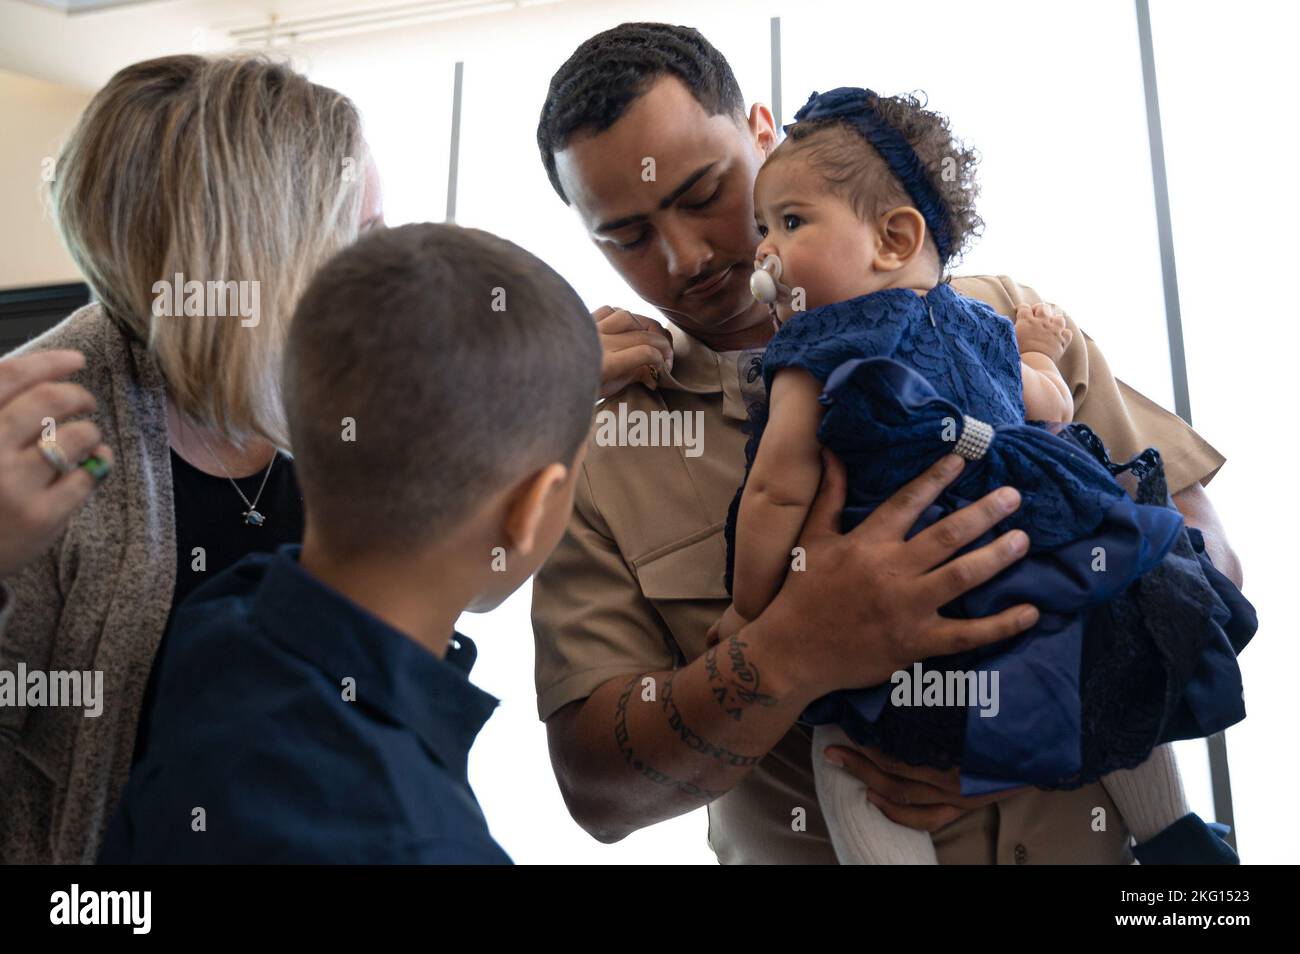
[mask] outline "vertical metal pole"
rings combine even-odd
[[[1190,425],[1192,420],[1172,229],[1149,6],[1148,0],[1135,0],[1149,136],[1150,153],[1162,270],[1171,370],[1174,388],[1175,409],[1179,416]],[[1207,740],[1216,821],[1234,826],[1228,842],[1236,847],[1235,826],[1226,740],[1224,733],[1218,733]]]
[[[1168,191],[1148,0],[1136,0],[1138,27],[1149,136],[1150,154],[1161,259],[1171,368],[1173,378],[1176,414],[1191,424],[1190,404]]]
[[[778,134],[782,126],[781,73],[780,17],[771,17],[771,108]]]
[[[446,223],[455,223],[457,187],[463,78],[463,60],[455,63],[452,117],[446,210]]]

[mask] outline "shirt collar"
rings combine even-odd
[[[723,394],[723,416],[740,420],[747,420],[748,414],[740,382],[740,368],[736,361],[729,360],[674,324],[669,323],[668,327],[673,343],[673,370],[660,376],[659,387],[699,394]]]
[[[355,705],[375,711],[416,733],[446,769],[465,779],[469,748],[500,701],[471,684],[467,677],[476,657],[476,647],[468,637],[454,632],[445,660],[440,660],[428,650],[308,573],[299,564],[300,545],[285,545],[271,557],[254,598],[253,614],[273,641],[321,671],[344,692],[346,677],[355,680]]]

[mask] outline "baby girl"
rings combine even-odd
[[[815,726],[813,759],[820,801],[841,863],[935,862],[930,836],[894,824],[867,800],[861,782],[825,763],[821,752],[830,744],[870,743],[909,763],[960,769],[964,794],[982,794],[1026,784],[1066,789],[1101,779],[1135,838],[1137,857],[1235,861],[1235,853],[1187,808],[1169,741],[1210,735],[1245,717],[1236,655],[1256,629],[1253,608],[1210,564],[1198,531],[1187,529],[1169,500],[1158,453],[1151,449],[1126,464],[1112,463],[1096,435],[1073,419],[1072,395],[1056,365],[1071,340],[1063,318],[1050,307],[1022,308],[1014,323],[950,288],[944,273],[983,225],[975,212],[974,154],[953,140],[946,120],[911,97],[882,98],[869,90],[844,88],[811,97],[755,180],[755,213],[761,238],[752,290],[772,307],[778,330],[762,358],[768,404],[753,408],[746,480],[728,518],[728,581],[734,604],[715,629],[724,638],[764,610],[789,571],[806,572],[796,542],[820,482],[823,445],[838,453],[849,471],[846,529],[946,452],[963,455],[967,467],[912,532],[1003,485],[1020,490],[1022,507],[972,547],[1014,528],[1030,535],[1030,553],[1020,563],[945,608],[946,615],[977,618],[1029,601],[1041,610],[1034,630],[998,646],[927,661],[894,683],[920,682],[926,693],[899,685],[832,694],[811,705],[803,719]],[[992,685],[994,700],[962,688]]]

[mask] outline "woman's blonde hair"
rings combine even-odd
[[[148,343],[160,365],[173,402],[184,416],[240,444],[254,435],[288,446],[280,386],[281,355],[293,309],[316,268],[358,235],[367,161],[359,113],[351,101],[336,91],[312,83],[285,64],[259,56],[203,57],[183,54],[137,63],[118,72],[90,103],[58,160],[53,188],[55,212],[65,242],[108,316]],[[176,315],[172,305],[193,302]]]

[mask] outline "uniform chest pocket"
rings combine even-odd
[[[721,522],[654,550],[632,562],[643,594],[651,600],[704,600],[729,599],[725,584],[726,546],[724,536],[725,523]]]

